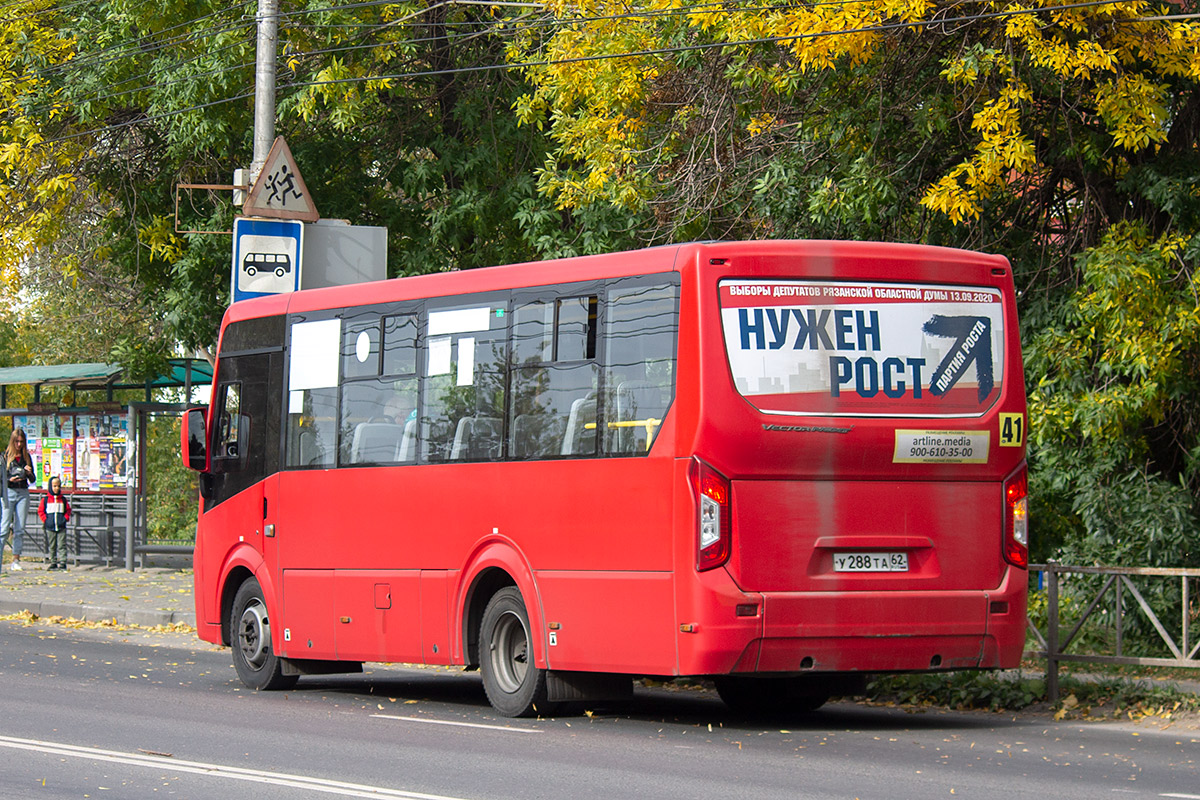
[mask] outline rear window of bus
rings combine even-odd
[[[720,283],[720,306],[728,361],[737,391],[761,412],[798,415],[980,416],[999,398],[1004,370],[1004,328],[1003,295],[994,287],[873,282],[726,280]]]

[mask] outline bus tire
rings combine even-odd
[[[714,679],[718,695],[729,708],[737,713],[760,717],[810,713],[817,710],[828,701],[831,693],[796,679],[759,677],[723,676]]]
[[[240,679],[247,687],[258,690],[277,690],[293,687],[298,679],[298,675],[283,675],[282,660],[273,652],[270,625],[262,589],[256,579],[250,578],[239,587],[232,604],[229,629],[234,665]]]
[[[520,592],[512,586],[500,590],[491,598],[483,614],[480,629],[480,664],[485,692],[490,703],[502,715],[510,717],[524,717],[552,713],[547,702],[547,671],[536,667],[534,663],[529,620]]]

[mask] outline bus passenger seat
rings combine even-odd
[[[533,414],[525,414],[515,417],[512,424],[512,438],[510,456],[516,458],[533,458],[558,455],[565,429],[566,419],[561,415],[544,412]]]
[[[568,455],[591,454],[595,453],[595,429],[597,402],[594,394],[583,398],[579,398],[572,402],[561,449],[561,455]]]
[[[404,432],[404,426],[391,423],[377,423],[365,422],[357,425],[354,431],[351,448],[351,463],[390,463],[396,460]]]
[[[396,458],[398,462],[407,462],[415,460],[415,447],[417,424],[417,419],[412,419],[405,422],[401,439],[397,449]]]
[[[314,463],[315,455],[317,451],[316,436],[311,430],[303,429],[296,436],[296,454],[294,458],[289,450],[289,466],[307,466]]]
[[[481,460],[498,459],[500,455],[501,427],[499,419],[488,417],[464,417],[458,421],[450,456],[450,460]]]

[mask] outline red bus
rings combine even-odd
[[[229,307],[222,325],[211,405],[189,411],[183,433],[184,460],[203,474],[194,566],[199,637],[231,646],[239,678],[253,689],[289,688],[301,674],[358,671],[364,661],[479,667],[488,699],[504,715],[543,714],[564,704],[629,697],[633,676],[703,676],[736,708],[807,709],[860,689],[870,673],[1013,667],[1023,651],[1027,589],[1026,408],[1011,269],[1000,256],[918,245],[816,241],[702,243],[407,278],[253,299]]]

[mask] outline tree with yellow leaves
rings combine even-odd
[[[44,69],[72,57],[72,43],[59,37],[54,23],[55,5],[51,0],[30,0],[7,5],[0,23],[0,276],[8,287],[14,287],[17,267],[39,247],[56,239],[65,212],[75,194],[78,179],[73,169],[78,150],[67,143],[47,144],[46,121],[61,120],[61,112],[43,74]]]
[[[666,198],[679,186],[679,168],[707,160],[728,177],[732,166],[763,151],[765,136],[789,149],[824,150],[843,124],[842,158],[870,157],[881,129],[848,120],[846,103],[871,102],[878,114],[910,117],[913,145],[937,132],[917,125],[958,126],[957,153],[941,151],[941,169],[921,175],[920,204],[955,223],[980,219],[989,200],[1073,190],[1083,175],[1066,176],[1063,159],[1087,159],[1086,169],[1116,180],[1166,142],[1179,113],[1191,113],[1172,91],[1200,78],[1200,22],[1162,18],[1179,6],[1141,2],[932,2],[928,0],[854,0],[771,5],[753,2],[684,4],[676,0],[650,0],[635,7],[603,0],[582,3],[555,1],[546,6],[559,23],[550,37],[527,36],[510,47],[510,60],[524,64],[535,89],[520,100],[515,111],[525,123],[549,126],[559,150],[541,172],[540,189],[566,209],[603,201],[626,207],[671,205]],[[770,220],[751,219],[751,231],[772,232]],[[696,138],[707,138],[711,146],[693,149]],[[874,102],[865,89],[882,93]]]
[[[43,363],[47,360],[115,361],[109,347],[124,338],[147,351],[162,327],[131,283],[108,261],[112,248],[100,225],[114,208],[90,169],[111,156],[80,135],[78,110],[66,96],[65,68],[78,57],[75,39],[62,31],[62,24],[71,20],[53,0],[15,0],[7,4],[0,22],[0,294],[11,307],[21,307],[21,314],[10,315],[4,325],[16,335],[0,336],[0,357],[7,363]],[[48,349],[42,331],[55,329],[54,347]],[[137,375],[140,365],[135,357],[125,361]]]

